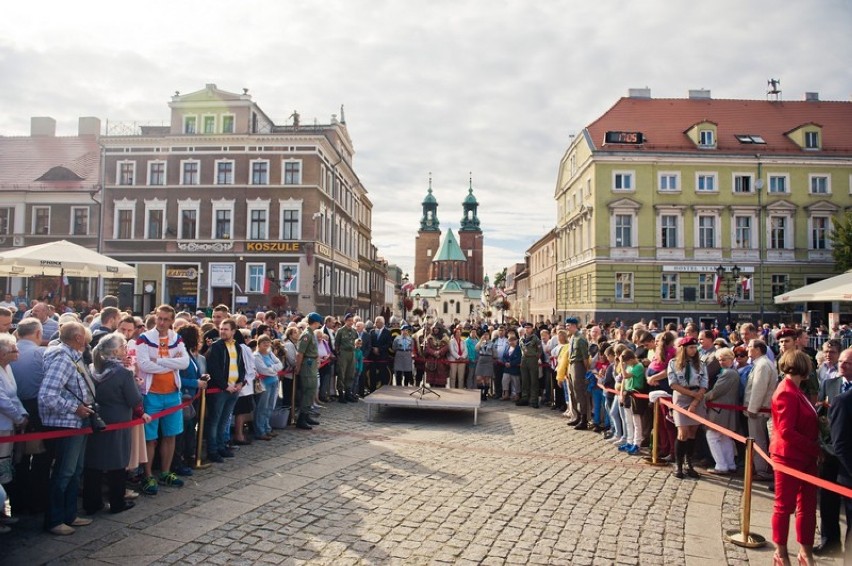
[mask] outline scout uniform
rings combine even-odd
[[[338,380],[337,384],[338,394],[338,400],[342,403],[349,401],[355,401],[353,389],[353,384],[355,372],[355,342],[358,338],[358,332],[353,328],[344,325],[344,326],[337,330],[334,344],[337,355]],[[352,314],[347,314],[345,320],[351,318]]]
[[[528,405],[534,408],[539,408],[539,379],[538,364],[542,354],[542,345],[539,337],[532,332],[532,325],[528,323],[524,326],[528,329],[520,342],[522,356],[521,367],[521,386],[520,399],[517,403],[519,406]]]

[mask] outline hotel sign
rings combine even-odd
[[[717,268],[716,266],[686,265],[662,265],[662,272],[699,273],[715,273]],[[751,266],[740,267],[741,273],[753,273],[755,268]],[[728,265],[726,270],[730,271],[731,266]]]
[[[301,253],[301,242],[295,241],[280,241],[276,242],[246,242],[246,252],[269,252],[292,253]]]

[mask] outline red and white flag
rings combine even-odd
[[[752,277],[747,277],[742,280],[742,287],[744,292],[749,292],[752,286]]]
[[[714,275],[714,296],[718,296],[720,291],[721,285],[721,279],[718,275]]]

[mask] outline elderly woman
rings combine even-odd
[[[337,390],[333,381],[334,377],[333,373],[334,367],[333,365],[334,357],[329,337],[320,327],[313,332],[317,339],[319,376],[318,402],[323,403],[328,403],[331,399],[332,392]]]
[[[14,434],[16,429],[23,431],[28,421],[28,414],[17,395],[17,388],[10,364],[18,358],[17,342],[14,336],[5,333],[0,335],[0,436],[10,436]],[[13,466],[12,459],[13,443],[0,443],[0,484],[11,483]],[[4,522],[11,522],[10,518],[3,516],[5,506],[0,509],[0,526],[5,527]],[[5,504],[5,493],[1,500]],[[4,528],[0,528],[1,533]]]
[[[125,501],[125,469],[130,459],[131,433],[129,428],[101,432],[90,435],[86,447],[84,476],[83,505],[87,513],[92,514],[103,508],[102,491],[102,480],[105,472],[107,484],[110,513],[119,513],[133,507],[134,503]],[[123,365],[127,354],[126,339],[119,332],[105,336],[93,350],[95,398],[99,406],[99,414],[107,425],[131,421],[133,410],[141,401],[141,397],[132,372]]]
[[[413,352],[413,340],[411,336],[411,326],[404,322],[401,328],[401,334],[394,338],[392,349],[394,353],[394,383],[404,386],[414,383],[412,350]]]
[[[716,357],[721,367],[713,387],[704,395],[704,400],[720,404],[733,405],[739,405],[739,375],[734,367],[735,357],[733,350],[729,348],[722,348],[716,351]],[[706,432],[706,437],[711,454],[715,462],[715,468],[708,470],[708,474],[727,475],[736,471],[735,454],[735,444],[733,439],[719,432],[708,428]],[[708,420],[731,431],[735,431],[737,427],[738,413],[728,409],[708,408]]]
[[[769,448],[774,461],[807,474],[816,475],[818,471],[817,462],[820,455],[818,417],[815,409],[801,388],[811,372],[811,362],[807,354],[798,350],[790,350],[781,355],[778,365],[784,377],[773,393],[771,407],[772,411],[773,433]],[[813,548],[816,525],[817,488],[812,484],[775,469],[775,502],[771,521],[773,542],[776,548],[773,565],[790,565],[787,547],[790,514],[795,512],[797,540],[801,548],[797,557],[799,565],[814,565]]]
[[[476,365],[473,372],[475,377],[476,385],[480,390],[481,394],[481,401],[487,401],[488,395],[494,375],[494,357],[496,353],[496,347],[489,332],[483,332],[482,336],[477,344],[475,353]]]
[[[254,353],[255,368],[265,390],[258,396],[254,422],[254,428],[256,439],[267,441],[272,439],[272,428],[270,424],[270,418],[278,398],[279,386],[279,379],[278,374],[283,368],[283,364],[272,351],[272,338],[267,334],[260,334],[257,340],[257,349]]]
[[[708,387],[708,378],[705,365],[701,362],[698,350],[698,340],[693,337],[685,337],[679,340],[676,357],[669,362],[668,371],[668,380],[673,392],[673,403],[679,407],[702,417],[706,416],[706,407],[703,400]],[[674,475],[679,479],[684,479],[684,459],[687,465],[686,475],[696,479],[700,476],[693,466],[694,445],[699,423],[679,411],[675,411],[674,418],[677,429],[677,438],[675,442],[676,468]]]

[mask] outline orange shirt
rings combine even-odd
[[[153,375],[149,392],[153,393],[166,394],[176,392],[177,388],[175,384],[174,371],[168,371]],[[169,358],[168,336],[159,338],[158,358]]]

